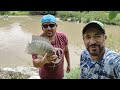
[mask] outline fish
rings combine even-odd
[[[55,50],[48,39],[42,36],[40,36],[32,35],[32,41],[30,42],[28,42],[28,44],[26,48],[26,52],[29,54],[34,54],[32,53],[43,56],[47,53],[49,55],[47,56],[55,54]]]
[[[28,42],[28,44],[26,48],[26,51],[27,53],[32,55],[33,54],[37,54],[39,58],[39,54],[40,56],[44,56],[47,52],[47,56],[56,55],[59,57],[54,61],[51,62],[55,64],[56,64],[60,62],[61,61],[61,57],[60,59],[59,56],[57,52],[58,49],[53,47],[48,39],[42,36],[40,36],[32,35],[32,41],[30,42]]]

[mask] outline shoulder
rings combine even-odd
[[[60,41],[64,43],[66,46],[68,43],[68,39],[66,35],[64,33],[60,32],[56,32],[56,38]]]
[[[104,58],[107,63],[108,61],[110,65],[114,64],[119,61],[120,61],[120,54],[114,51],[107,49],[106,53],[105,54]]]
[[[43,36],[44,38],[44,34],[43,33],[38,36]]]
[[[112,50],[108,49],[107,48],[105,53],[104,58],[115,59],[116,57],[120,57],[120,54]]]
[[[56,32],[56,35],[62,37],[68,37],[62,32]]]
[[[106,55],[105,62],[105,64],[106,68],[105,66],[106,70],[107,70],[111,71],[109,69],[113,70],[111,72],[115,75],[112,75],[116,77],[114,78],[120,78],[120,54],[114,51],[110,50],[109,50]]]

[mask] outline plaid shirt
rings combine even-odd
[[[89,52],[86,50],[83,51],[81,55],[80,62],[80,67],[81,71],[80,76],[81,79],[120,79],[120,54],[117,53],[106,48],[105,51],[105,53],[102,59],[97,61],[93,61],[90,56]]]

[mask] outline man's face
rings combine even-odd
[[[85,43],[86,48],[92,56],[96,56],[100,55],[103,50],[105,47],[105,41],[106,37],[105,34],[104,34],[99,30],[96,28],[91,27],[90,29],[89,27],[83,35],[84,45]]]
[[[57,24],[50,22],[46,22],[48,23],[44,23],[42,26],[42,29],[44,33],[47,37],[51,37],[54,36],[55,32],[56,33]]]

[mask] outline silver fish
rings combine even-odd
[[[32,35],[32,39],[31,44],[29,41],[26,49],[26,52],[29,54],[34,54],[32,53],[44,56],[47,52],[49,56],[50,55],[54,54],[54,50],[55,51],[53,47],[48,39],[41,36],[38,36]]]

